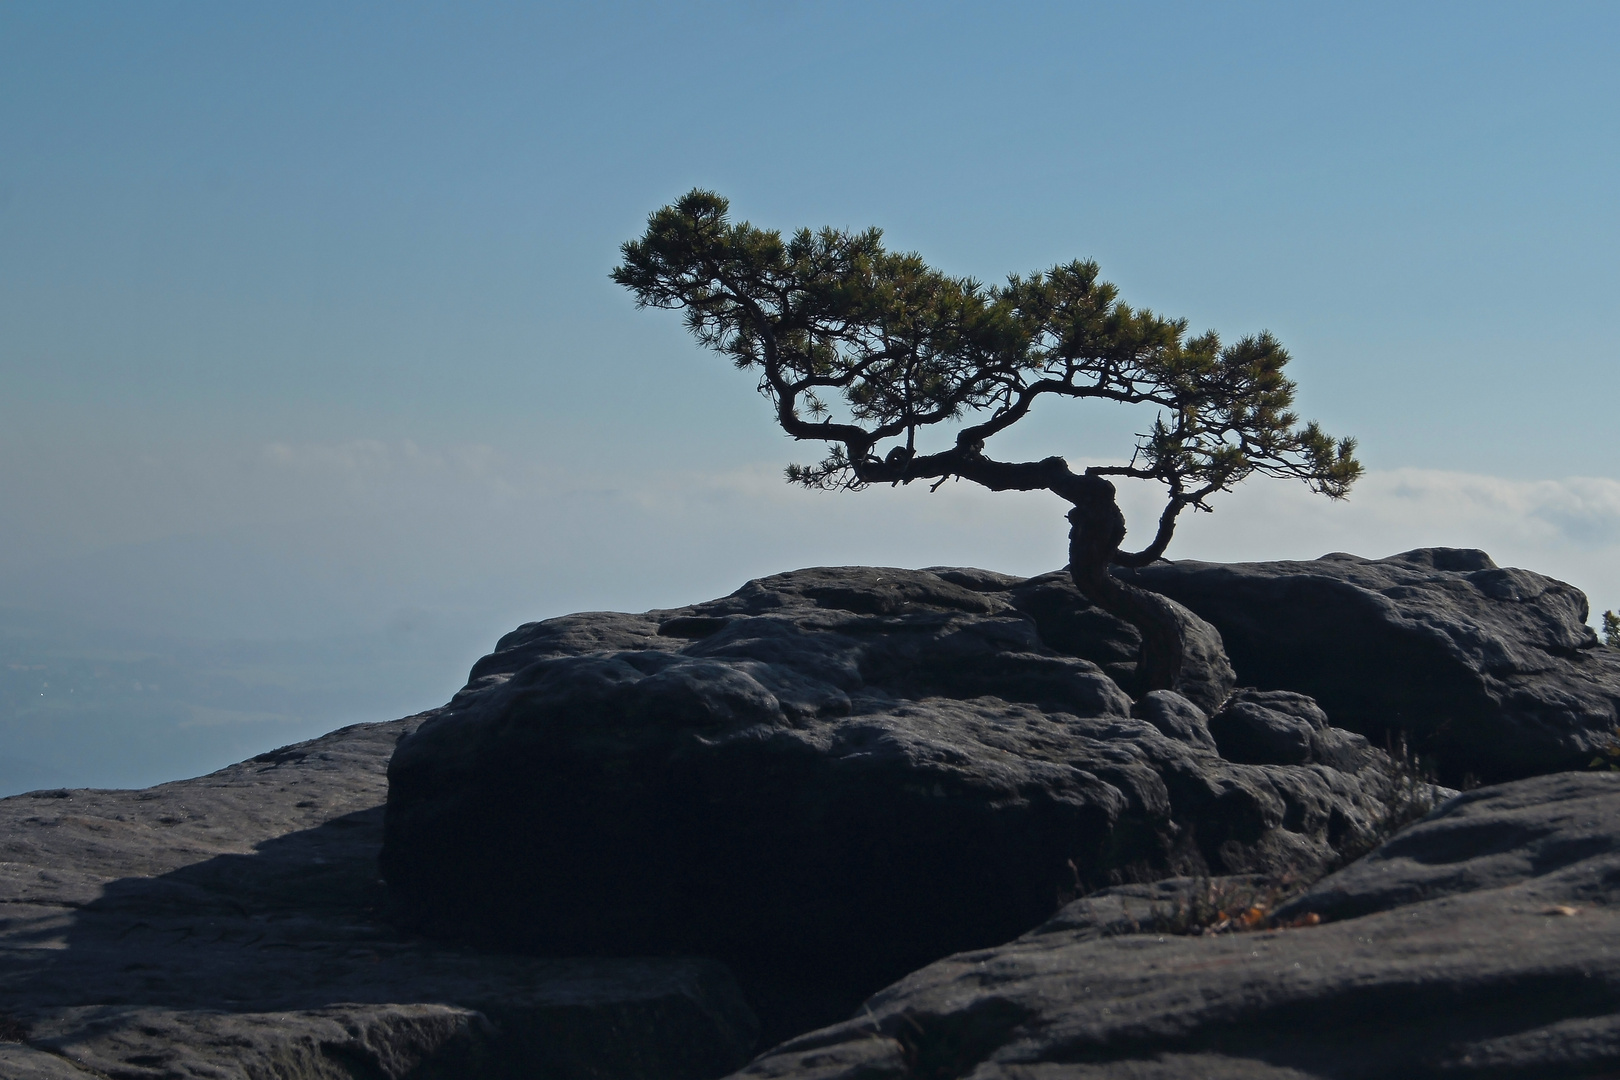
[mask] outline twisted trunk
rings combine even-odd
[[[867,454],[865,446],[851,446],[850,458],[858,479],[864,483],[907,483],[917,479],[957,476],[993,490],[1047,490],[1070,502],[1070,575],[1079,592],[1096,606],[1136,627],[1143,637],[1139,670],[1140,693],[1158,689],[1181,690],[1188,652],[1188,619],[1198,620],[1167,598],[1119,580],[1110,573],[1111,565],[1146,565],[1159,557],[1170,540],[1177,514],[1188,500],[1176,497],[1167,508],[1154,541],[1140,553],[1121,553],[1126,527],[1113,483],[1094,473],[1075,474],[1060,456],[1034,462],[1006,463],[984,458],[976,446],[958,447],[937,454],[880,460]]]
[[[1122,582],[1108,571],[1126,534],[1125,521],[1116,501],[1113,484],[1097,478],[1070,512],[1069,572],[1075,585],[1085,597],[1105,611],[1135,626],[1143,634],[1139,674],[1140,692],[1179,689],[1186,651],[1181,619],[1167,598]]]

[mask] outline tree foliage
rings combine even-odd
[[[873,483],[960,478],[994,489],[1048,490],[1071,503],[1071,568],[1083,592],[1118,613],[1127,609],[1106,574],[1107,564],[1142,565],[1161,556],[1184,508],[1209,509],[1207,498],[1256,474],[1299,479],[1329,498],[1341,498],[1361,472],[1353,439],[1335,439],[1291,411],[1296,387],[1283,373],[1290,356],[1272,335],[1262,332],[1225,345],[1213,331],[1190,335],[1187,322],[1127,306],[1091,261],[1075,261],[995,286],[941,273],[914,254],[887,251],[880,231],[800,230],[789,236],[729,219],[726,198],[696,189],[651,215],[645,235],[624,245],[613,279],[631,291],[639,306],[680,309],[695,339],[757,375],[782,429],[795,439],[825,443],[827,453],[817,464],[789,466],[788,480],[815,488],[857,488]],[[1156,408],[1156,417],[1124,464],[1090,466],[1077,474],[1060,456],[1024,462],[999,460],[986,451],[992,439],[1023,419],[1042,398],[1092,399]],[[1110,476],[1162,483],[1167,499],[1154,540],[1139,552],[1120,550],[1125,531]]]

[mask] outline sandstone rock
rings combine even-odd
[[[1218,753],[1218,748],[1209,729],[1209,718],[1202,709],[1177,693],[1157,689],[1146,694],[1132,706],[1132,715],[1152,723],[1162,734],[1201,749]]]
[[[1045,640],[1049,631],[1071,650],[1112,641],[1103,616],[1067,616],[1055,597],[1079,598],[1050,577],[1029,583],[976,570],[809,569],[759,580],[716,602],[642,615],[582,614],[520,627],[474,667],[469,687],[401,744],[392,762],[382,865],[396,913],[410,927],[453,940],[552,955],[686,952],[717,956],[738,969],[771,1034],[799,1029],[811,1014],[835,1016],[884,983],[948,952],[1003,941],[1045,920],[1065,896],[1119,877],[1153,877],[1180,870],[1317,873],[1373,830],[1391,785],[1385,757],[1343,732],[1355,753],[1311,757],[1333,734],[1311,726],[1304,758],[1241,764],[1219,757],[1201,708],[1177,694],[1153,695],[1137,707],[1101,667]],[[1308,702],[1283,694],[1292,723]],[[1230,678],[1211,663],[1206,689]]]
[[[1043,641],[1056,650],[1095,661],[1127,692],[1139,697],[1144,689],[1137,684],[1137,665],[1141,636],[1133,626],[1093,606],[1078,592],[1067,571],[1057,571],[1023,581],[1009,579],[1005,594],[1019,610],[1033,617]],[[1181,623],[1185,654],[1178,692],[1207,712],[1218,710],[1236,684],[1236,677],[1216,628],[1177,602],[1170,607]],[[937,571],[948,578],[953,574],[986,574],[982,571],[941,569]]]
[[[1587,623],[1588,603],[1578,589],[1530,571],[1499,568],[1481,551],[1433,548],[1372,561],[1338,553],[1314,561],[1231,564],[1164,562],[1120,575],[1178,601],[1215,624],[1243,685],[1300,692],[1314,698],[1337,726],[1366,734],[1377,746],[1404,732],[1421,754],[1437,762],[1442,781],[1458,785],[1469,773],[1482,780],[1502,780],[1584,766],[1595,751],[1609,744],[1620,717],[1620,653],[1600,647]]]
[[[1620,875],[1620,774],[1564,774],[1469,792],[1276,911],[1293,929],[1199,937],[1180,933],[1314,875],[1364,848],[1411,786],[1346,718],[1370,734],[1412,729],[1453,773],[1479,761],[1561,760],[1599,742],[1619,665],[1592,647],[1579,594],[1544,577],[1495,569],[1478,553],[1421,552],[1376,563],[1341,556],[1276,572],[1179,564],[1149,569],[1183,590],[1193,642],[1185,693],[1139,692],[1133,629],[1081,603],[1063,574],[1023,580],[980,570],[820,569],[765,578],[710,604],[640,615],[592,612],[525,626],[504,638],[449,707],[393,724],[360,725],[199,778],[137,792],[41,791],[0,801],[0,1077],[23,1080],[285,1078],[707,1077],[740,1066],[757,1031],[730,964],[775,1038],[841,1020],[769,1052],[737,1076],[1074,1079],[1142,1077],[1602,1076],[1620,1072],[1620,923],[1609,916]],[[1271,597],[1298,652],[1279,675],[1233,650],[1250,689],[1236,690],[1215,624],[1226,618],[1253,650],[1269,639],[1253,597]],[[437,945],[404,935],[393,917],[452,942]],[[398,740],[385,829],[383,767]],[[386,830],[387,891],[374,869]],[[1404,656],[1436,664],[1430,686]],[[1470,742],[1509,737],[1510,753]],[[1066,894],[1124,880],[1061,906]],[[1451,708],[1426,728],[1410,718]]]
[[[422,721],[361,725],[264,755],[205,777],[138,791],[45,790],[0,800],[0,1041],[0,1062],[0,1077],[33,1080],[228,1078],[267,1080],[529,1076],[699,1077],[716,1075],[744,1061],[755,1039],[754,1023],[728,972],[714,961],[682,958],[579,960],[486,956],[405,939],[382,918],[385,896],[374,865],[380,842],[385,765],[398,739]]]
[[[1261,691],[1246,689],[1235,692],[1208,725],[1220,753],[1228,760],[1253,764],[1304,765],[1314,763],[1328,765],[1346,772],[1358,772],[1377,756],[1365,736],[1332,727],[1326,714],[1311,697],[1287,691]]]
[[[1002,947],[960,954],[931,965],[874,996],[850,1020],[781,1045],[735,1075],[740,1080],[871,1080],[954,1076],[966,1080],[1190,1080],[1207,1077],[1270,1080],[1357,1080],[1394,1077],[1522,1078],[1612,1076],[1620,1067],[1620,773],[1552,775],[1478,790],[1453,799],[1368,857],[1328,877],[1281,909],[1281,920],[1319,916],[1321,925],[1204,937],[1168,932],[1189,895],[1213,883],[1175,881],[1117,888],[1074,902],[1046,925]]]

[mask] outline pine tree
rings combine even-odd
[[[790,237],[729,220],[727,199],[696,189],[650,216],[645,235],[626,244],[612,278],[632,292],[639,306],[681,310],[697,342],[754,372],[781,428],[794,439],[827,444],[821,462],[787,467],[787,480],[810,487],[854,489],[878,483],[970,481],[994,490],[1047,490],[1070,504],[1070,575],[1085,597],[1143,630],[1143,683],[1147,689],[1176,687],[1183,655],[1180,621],[1163,598],[1119,581],[1110,566],[1144,566],[1163,556],[1182,510],[1210,510],[1207,499],[1255,474],[1299,479],[1328,498],[1342,498],[1362,471],[1352,439],[1335,439],[1291,412],[1296,387],[1282,372],[1290,357],[1278,340],[1264,332],[1224,345],[1214,331],[1189,336],[1187,322],[1126,306],[1092,261],[1075,261],[993,287],[933,270],[917,255],[886,251],[880,231],[800,230]],[[991,440],[1028,416],[1042,399],[1097,400],[1154,407],[1157,416],[1124,463],[1073,470],[1061,456],[1020,462],[990,456]],[[1162,484],[1167,499],[1152,540],[1139,551],[1122,550],[1127,525],[1116,501],[1115,478]]]

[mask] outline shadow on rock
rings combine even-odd
[[[633,1077],[712,1077],[740,1065],[754,1046],[757,1028],[728,971],[715,961],[682,958],[560,960],[488,955],[409,940],[384,922],[385,892],[375,870],[383,816],[380,805],[263,842],[250,854],[225,854],[150,877],[132,876],[109,881],[96,899],[31,926],[16,918],[7,926],[0,1011],[26,1025],[27,1044],[12,1051],[51,1055],[60,1066],[106,1076],[160,1078],[223,1074],[300,1078]]]

